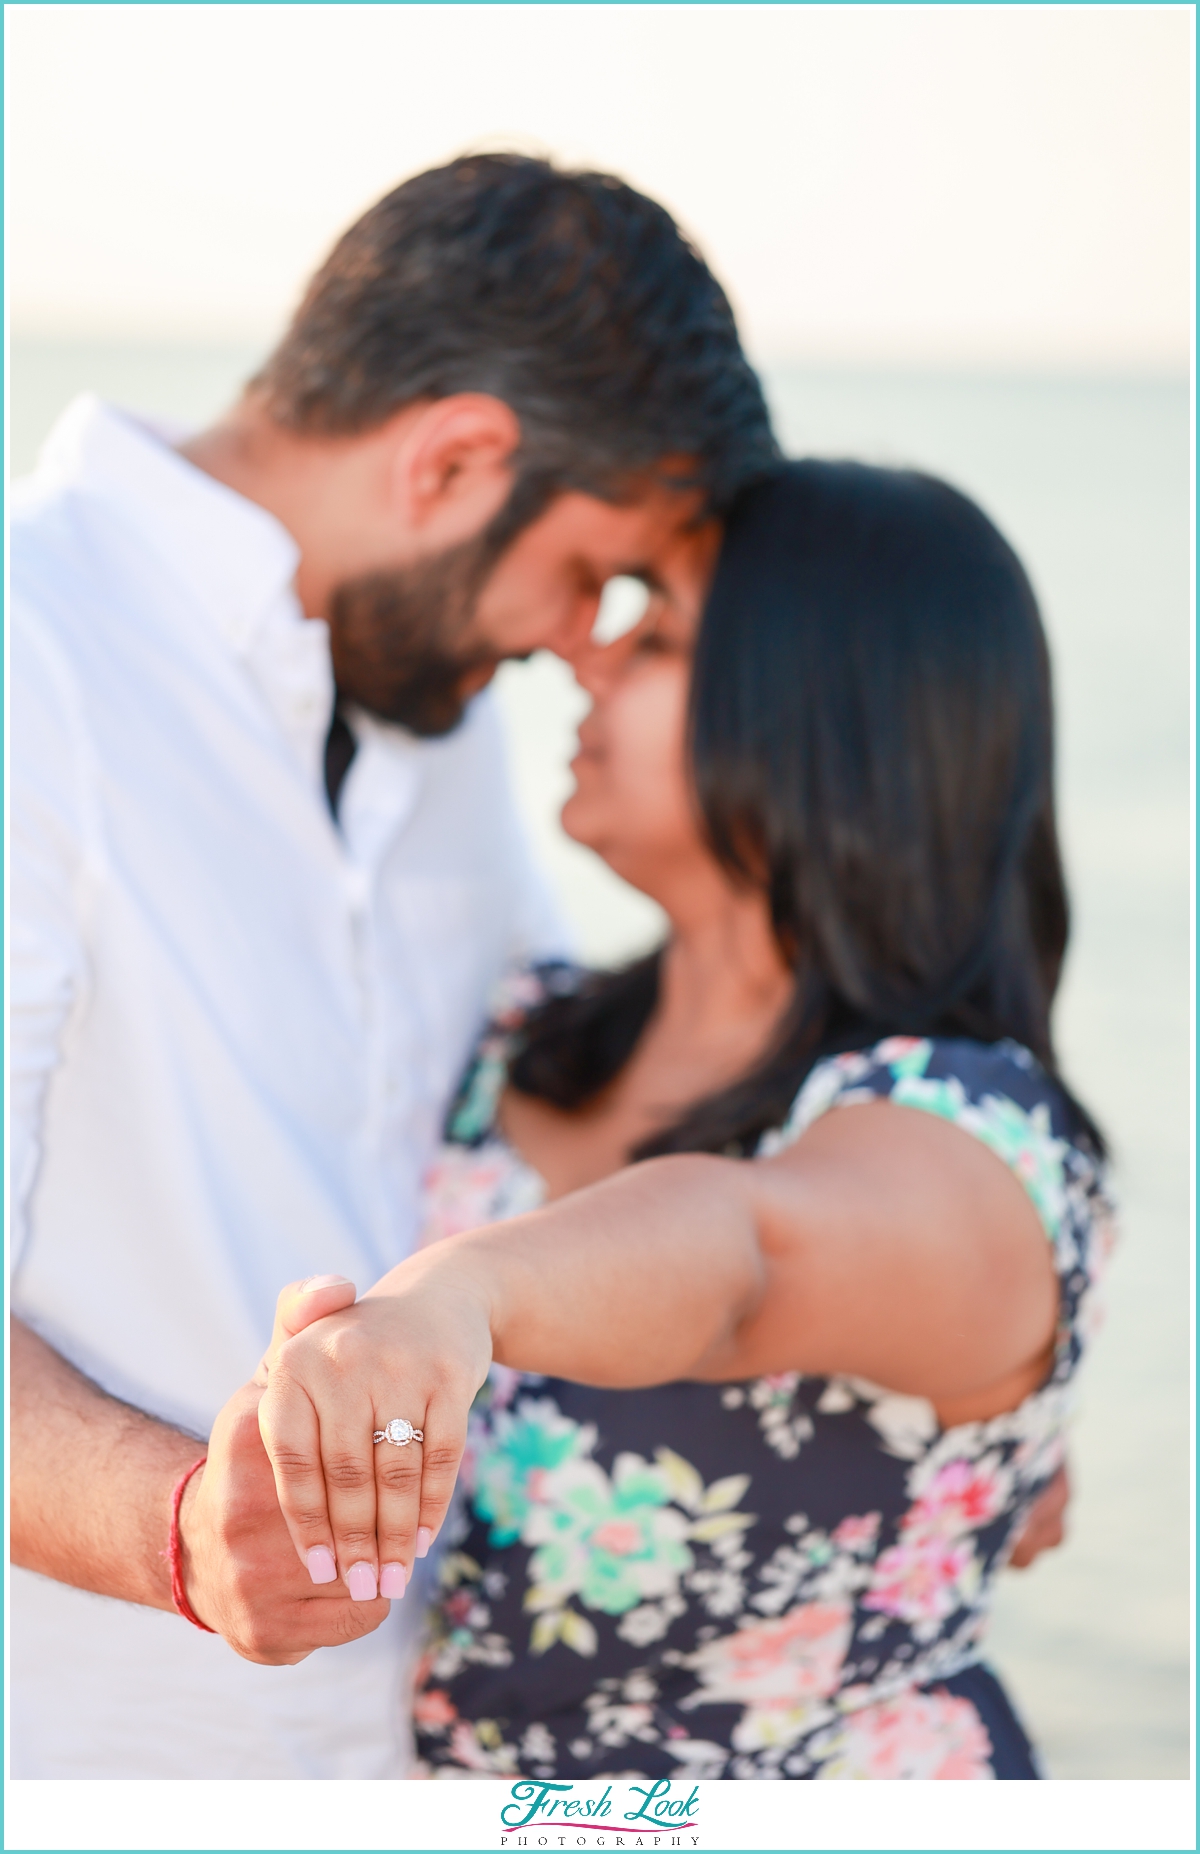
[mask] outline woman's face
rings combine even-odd
[[[685,741],[692,649],[698,618],[719,545],[719,529],[715,523],[683,538],[663,590],[653,593],[644,618],[628,635],[607,646],[593,646],[574,661],[575,674],[594,702],[579,730],[579,749],[571,765],[577,787],[561,813],[567,835],[597,852],[623,879],[668,905],[681,880],[715,868],[704,842],[688,776]]]

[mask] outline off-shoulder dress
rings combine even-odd
[[[982,1141],[1012,1168],[1032,1198],[1055,1256],[1061,1312],[1049,1379],[1012,1413],[943,1430],[930,1403],[856,1378],[787,1372],[746,1382],[610,1391],[494,1368],[473,1412],[457,1533],[444,1549],[430,1640],[420,1665],[414,1711],[421,1768],[431,1776],[1019,1779],[1040,1775],[1029,1741],[983,1655],[991,1592],[1029,1509],[1060,1464],[1074,1379],[1095,1318],[1097,1284],[1112,1238],[1106,1179],[1057,1084],[1017,1044],[897,1037],[819,1062],[761,1154],[778,1152],[826,1112],[879,1097],[943,1117]],[[526,972],[512,983],[468,1070],[427,1183],[427,1240],[525,1211],[544,1201],[544,1183],[500,1135],[496,1112],[525,1012],[543,995],[544,977]]]

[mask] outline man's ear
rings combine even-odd
[[[506,402],[487,394],[463,393],[432,401],[416,415],[398,418],[391,486],[399,518],[408,531],[419,534],[431,550],[439,552],[477,535],[503,507],[511,491],[513,476],[512,460],[521,436],[519,419]]]

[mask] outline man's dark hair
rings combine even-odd
[[[407,404],[469,391],[492,394],[512,407],[522,426],[516,483],[505,524],[510,538],[561,489],[575,488],[616,501],[669,454],[690,457],[710,508],[721,512],[741,487],[763,475],[778,458],[759,381],[741,351],[732,311],[723,290],[665,210],[611,175],[561,171],[542,159],[494,153],[466,156],[412,178],[385,196],[342,236],[312,282],[283,340],[253,383],[275,421],[300,432],[347,434],[370,429]]]

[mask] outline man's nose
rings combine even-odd
[[[565,617],[555,632],[547,641],[547,647],[566,662],[574,671],[579,660],[588,655],[597,647],[593,635],[600,604],[600,594],[595,594],[578,600],[569,616]]]
[[[612,659],[620,654],[620,643],[605,646],[596,643],[589,637],[566,658],[578,683],[595,701],[603,696],[611,685],[618,665]]]
[[[597,648],[604,649],[621,642],[628,636],[641,633],[655,603],[650,587],[640,575],[616,574],[609,577],[598,593],[580,598],[549,647],[574,667]]]

